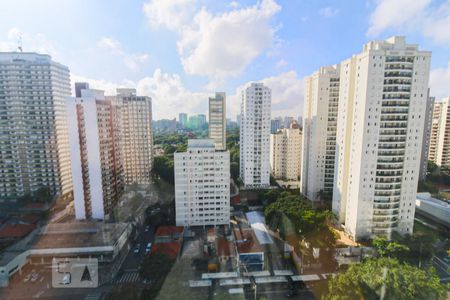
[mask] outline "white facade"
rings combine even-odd
[[[118,109],[115,104],[105,99],[103,91],[87,89],[81,91],[82,98],[69,97],[66,101],[68,116],[69,140],[72,170],[74,202],[76,219],[84,219],[88,218],[99,219],[104,219],[109,217],[123,191],[124,184],[121,151],[121,144],[120,119],[118,115]]]
[[[270,151],[271,103],[271,89],[260,83],[252,83],[241,91],[241,105],[240,146],[240,176],[246,188],[262,188],[270,186],[270,165],[269,161]]]
[[[425,119],[424,124],[423,138],[420,169],[419,180],[425,180],[426,178],[428,166],[430,143],[432,130],[434,105],[435,101],[435,97],[430,97],[428,94],[427,101],[426,110],[424,114]],[[429,93],[429,88],[428,91]]]
[[[221,150],[226,149],[226,94],[223,92],[216,92],[215,98],[209,98],[209,138],[214,140],[215,145],[216,149]]]
[[[450,140],[448,137],[450,133],[450,113],[449,108],[450,98],[445,98],[435,102],[433,108],[433,113],[432,117],[430,139],[429,144],[428,159],[433,162],[440,166],[445,165],[450,166]]]
[[[306,79],[305,88],[304,114],[303,118],[302,171],[301,177],[300,192],[313,202],[318,199],[319,192],[323,192],[331,195],[333,191],[334,177],[334,169],[336,145],[336,130],[339,94],[339,66],[330,66],[321,68]]]
[[[353,239],[358,240],[375,236],[383,236],[390,238],[393,231],[403,234],[411,234],[413,229],[415,202],[420,164],[426,105],[431,53],[426,51],[419,51],[417,45],[406,44],[405,38],[396,36],[384,41],[372,41],[365,45],[362,52],[341,63],[340,72],[339,119],[337,128],[335,181],[333,197],[333,210],[338,216],[346,231]]]
[[[117,89],[117,96],[115,96],[117,103],[121,107],[122,135],[122,147],[123,163],[125,179],[125,184],[131,184],[135,183],[142,184],[149,184],[151,181],[151,175],[153,156],[152,119],[152,98],[144,96],[136,96],[136,89]]]
[[[300,176],[301,164],[301,155],[302,133],[297,124],[292,123],[290,128],[279,129],[277,133],[270,135],[270,160],[271,172],[276,179],[281,179],[289,181],[298,181]]]
[[[51,195],[70,195],[72,187],[66,116],[65,100],[70,94],[70,85],[69,68],[53,61],[50,56],[35,53],[15,52],[0,53],[0,159],[0,202],[4,200],[15,200],[20,197],[34,192],[41,188],[48,188]]]
[[[228,151],[220,150],[216,150],[214,146],[214,141],[210,139],[200,139],[196,140],[188,140],[188,147],[186,152],[175,152],[174,157],[175,188],[176,226],[197,226],[220,225],[229,224],[230,220],[230,156]]]

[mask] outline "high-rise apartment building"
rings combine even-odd
[[[70,87],[69,68],[53,61],[49,55],[43,55],[35,53],[15,52],[0,53],[0,201],[14,200],[25,195],[30,194],[42,188],[49,189],[52,195],[69,195],[72,187],[65,104],[66,97],[70,96]]]
[[[271,89],[260,83],[252,83],[241,91],[241,115],[240,138],[240,176],[246,188],[262,188],[270,186],[270,167],[269,158],[270,154],[271,98]]]
[[[188,147],[186,152],[175,152],[174,157],[175,187],[176,226],[195,226],[220,225],[229,224],[230,220],[230,156],[228,151],[215,149],[213,139],[199,139],[197,140],[188,140]]]
[[[136,183],[141,184],[149,184],[151,180],[151,174],[153,157],[152,120],[152,98],[144,96],[136,96],[136,89],[117,89],[117,96],[114,97],[121,110],[122,151],[125,183],[130,184]]]
[[[188,114],[186,113],[179,113],[179,122],[181,127],[183,128],[187,128],[188,122]]]
[[[333,197],[333,209],[348,234],[355,240],[359,240],[376,236],[391,238],[393,231],[403,234],[411,234],[413,230],[415,203],[420,166],[423,134],[428,92],[428,84],[431,53],[427,51],[420,51],[417,45],[406,44],[404,37],[397,36],[383,41],[373,41],[366,44],[362,53],[355,55],[341,63],[340,70],[339,110],[338,115],[335,183]]]
[[[450,112],[449,110],[450,98],[446,98],[435,102],[433,108],[432,120],[431,125],[429,146],[428,159],[434,162],[439,166],[444,165],[450,166]]]
[[[281,127],[282,129],[282,124],[281,124],[282,122],[278,119],[272,119],[271,122],[271,134],[276,133]]]
[[[283,121],[284,128],[290,128],[291,123],[294,121],[294,118],[289,116],[285,116],[284,119],[284,123]]]
[[[76,218],[81,219],[89,218],[100,219],[107,219],[112,216],[113,210],[122,194],[124,187],[124,176],[122,150],[121,113],[120,106],[112,99],[105,99],[103,91],[93,90],[81,90],[81,98],[67,98],[66,102],[67,106],[72,169],[74,201]]]
[[[226,118],[226,96],[224,92],[216,92],[216,93],[214,98],[209,98],[209,138],[214,140],[215,145],[216,149],[221,150],[226,149],[226,125],[227,127]]]
[[[290,126],[290,128],[279,129],[277,133],[271,134],[270,139],[270,163],[272,175],[277,179],[280,179],[288,181],[298,181],[300,178],[301,154],[302,133],[297,123],[293,122]]]
[[[419,180],[425,180],[426,178],[428,166],[428,161],[430,145],[432,123],[433,119],[433,114],[435,99],[435,97],[427,96],[427,102],[426,109],[424,115],[425,118],[424,123],[423,140],[422,144],[421,157],[420,171],[419,176]],[[429,95],[429,88],[428,93]]]
[[[312,201],[316,201],[319,197],[320,193],[331,195],[333,191],[334,177],[334,170],[336,147],[336,131],[338,107],[339,95],[339,65],[322,67],[306,79],[305,88],[303,140],[302,149],[302,169],[300,190],[302,194]]]

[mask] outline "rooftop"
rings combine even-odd
[[[33,231],[37,227],[33,224],[7,224],[1,228],[0,231],[0,239],[11,239],[22,238],[26,236]]]
[[[263,249],[259,243],[257,239],[253,230],[254,229],[248,228],[244,228],[240,229],[234,229],[233,232],[235,239],[237,247],[237,249],[240,254],[245,253],[256,253],[263,252]]]
[[[158,243],[154,244],[151,250],[151,253],[161,253],[166,255],[173,259],[176,259],[181,248],[181,246],[179,242],[169,242],[165,243]]]

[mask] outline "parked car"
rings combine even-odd
[[[24,277],[23,282],[29,282],[31,278],[31,273],[28,274]]]
[[[153,243],[149,242],[146,247],[145,254],[149,254],[151,250],[152,244]]]
[[[148,232],[150,230],[150,226],[147,225],[145,228],[145,232]]]
[[[140,252],[140,244],[137,244],[134,249],[133,251],[136,255],[137,254]]]

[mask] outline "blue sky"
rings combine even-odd
[[[263,81],[273,89],[272,115],[301,115],[303,105],[303,78],[321,66],[337,63],[360,51],[364,43],[374,39],[383,39],[395,34],[406,35],[408,43],[419,43],[421,49],[433,51],[432,68],[430,82],[431,92],[439,98],[450,95],[450,1],[414,0],[330,1],[294,0],[209,1],[205,0],[108,0],[42,0],[37,1],[13,0],[2,2],[0,13],[0,51],[14,50],[21,35],[24,50],[50,53],[55,60],[69,66],[73,80],[88,80],[93,87],[103,89],[110,94],[119,86],[136,87],[140,93],[152,96],[155,119],[174,117],[180,112],[205,113],[207,106],[207,99],[215,90],[228,92],[228,114],[234,118],[239,108],[236,92],[249,81]]]

